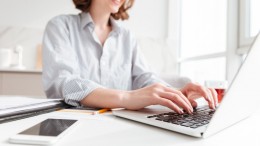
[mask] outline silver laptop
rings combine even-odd
[[[196,137],[202,137],[204,138],[212,135],[228,127],[229,127],[251,115],[260,105],[260,91],[259,87],[260,79],[260,37],[259,33],[251,47],[245,60],[241,66],[232,82],[229,87],[221,103],[216,110],[212,110],[207,107],[201,107],[195,110],[193,115],[184,114],[180,116],[167,108],[160,106],[150,106],[143,109],[137,111],[125,110],[114,110],[113,114],[120,117],[136,121],[155,126],[177,132],[185,134]]]

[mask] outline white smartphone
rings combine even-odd
[[[73,127],[75,127],[76,123],[78,123],[77,120],[71,119],[47,119],[43,121],[19,133],[9,138],[9,142],[12,143],[28,144],[45,145],[52,145]]]

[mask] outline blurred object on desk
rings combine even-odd
[[[9,68],[11,64],[12,52],[12,50],[8,48],[0,48],[0,66],[1,70],[3,68]]]
[[[42,70],[42,46],[40,43],[37,47],[37,54],[36,67],[34,67],[38,70]]]
[[[11,66],[11,68],[15,69],[19,69],[23,70],[27,68],[23,65],[23,52],[24,48],[20,45],[17,45],[14,49],[14,53],[17,54],[17,59],[16,63]]]

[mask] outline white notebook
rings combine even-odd
[[[61,106],[63,103],[64,102],[60,99],[39,99],[27,97],[19,96],[0,96],[0,118],[21,114],[37,111],[43,110],[55,107]]]

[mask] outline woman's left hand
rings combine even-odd
[[[197,107],[197,104],[195,100],[202,97],[208,102],[209,106],[211,109],[215,109],[218,103],[217,92],[212,88],[207,88],[199,84],[195,83],[189,83],[186,85],[180,90],[189,100],[193,107]]]

